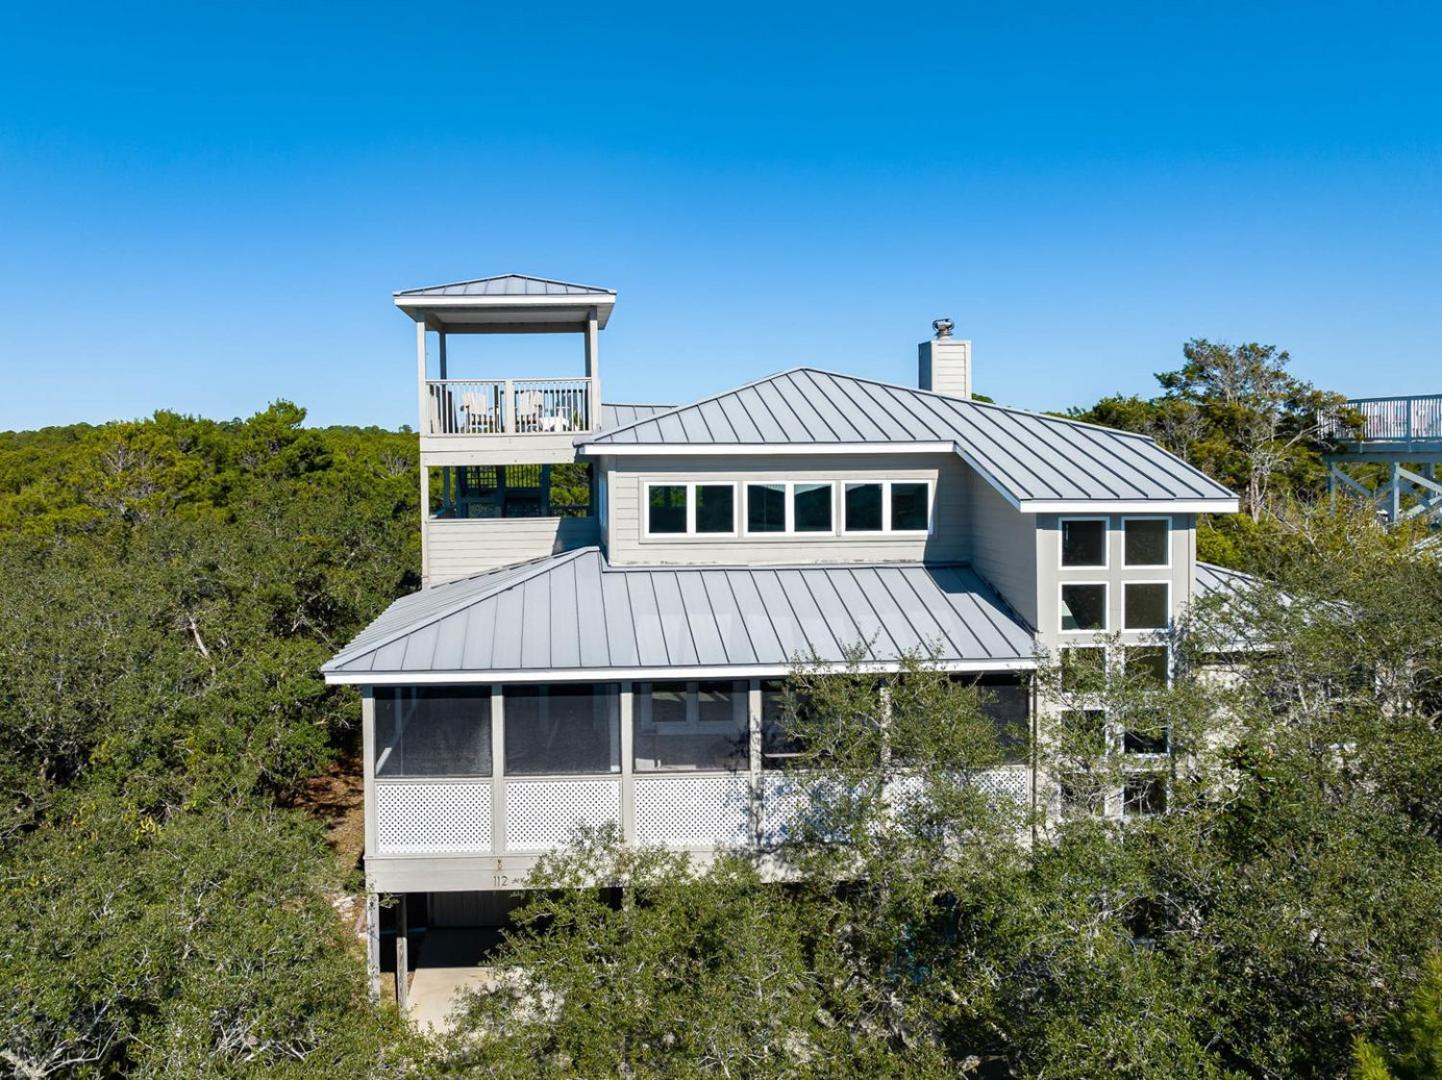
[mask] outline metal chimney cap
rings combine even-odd
[[[952,320],[948,318],[940,318],[932,321],[936,338],[940,339],[951,337],[954,329],[954,324]]]

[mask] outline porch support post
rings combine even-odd
[[[1338,469],[1336,462],[1329,462],[1326,481],[1326,487],[1330,512],[1335,513],[1337,508],[1337,495],[1335,475]]]
[[[442,381],[448,379],[447,346],[447,334],[443,329],[438,332],[438,365],[439,377]]]
[[[491,688],[491,746],[492,758],[491,781],[491,851],[498,855],[506,850],[507,805],[504,770],[505,752],[505,710],[504,687],[500,684],[493,684]]]
[[[634,682],[622,682],[619,689],[619,709],[621,772],[621,829],[623,844],[636,844],[634,781]]]
[[[1400,463],[1393,461],[1390,466],[1391,480],[1388,492],[1387,516],[1389,525],[1395,525],[1400,518],[1401,474],[1401,468]]]
[[[378,1004],[380,1000],[380,924],[379,895],[368,887],[365,900],[365,918],[367,973],[370,1001]]]
[[[760,843],[762,824],[762,801],[764,794],[762,784],[762,740],[761,679],[751,679],[748,684],[747,703],[748,731],[748,757],[751,794],[750,805],[750,832],[754,843]]]
[[[589,310],[585,332],[585,374],[588,379],[587,430],[594,431],[600,429],[600,398],[598,312],[594,307]]]
[[[375,785],[375,763],[377,759],[375,727],[375,691],[373,687],[361,687],[363,774],[364,831],[364,855],[368,856],[377,850],[376,794]]]
[[[430,515],[430,497],[428,467],[422,463],[419,468],[419,487],[420,511],[422,522],[421,542],[422,554],[422,588],[429,586],[428,572],[429,525]]]
[[[397,925],[395,943],[395,961],[396,995],[398,1009],[404,1015],[408,1008],[408,903],[406,894],[400,894],[397,910]]]
[[[430,433],[430,428],[427,405],[428,394],[427,390],[426,329],[424,321],[417,321],[416,326],[418,392],[418,432],[423,436]]]

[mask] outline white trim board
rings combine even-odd
[[[324,673],[327,684],[387,686],[391,685],[629,681],[642,680],[665,681],[786,677],[797,669],[793,664],[691,667],[672,667],[422,672],[333,671]],[[1027,671],[1036,669],[1037,660],[1033,657],[1005,660],[922,661],[928,669],[952,672],[975,673]],[[821,664],[843,672],[886,673],[900,671],[901,664],[895,661],[867,662],[851,665],[843,660]],[[813,665],[801,664],[802,669],[810,670]]]

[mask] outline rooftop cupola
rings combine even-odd
[[[946,318],[933,320],[934,337],[930,340],[922,342],[918,347],[919,361],[919,388],[952,397],[970,399],[972,394],[971,359],[971,341],[953,338],[953,320]]]
[[[607,324],[617,296],[614,290],[515,273],[395,292],[394,304],[416,322],[420,421],[423,449],[441,449],[426,440],[468,436],[566,436],[598,430],[600,417],[598,333]],[[584,374],[540,379],[505,378],[503,372],[484,372],[485,378],[453,378],[448,364],[447,337],[453,334],[531,334],[535,333],[578,333],[583,339]],[[436,334],[434,377],[428,364],[427,332]]]

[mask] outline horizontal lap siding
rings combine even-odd
[[[1024,620],[1036,627],[1038,615],[1038,572],[1036,516],[1019,512],[978,475],[973,473],[969,478],[972,510],[970,526],[972,566]]]
[[[501,519],[428,520],[428,583],[432,585],[503,566],[599,543],[599,529],[595,518],[509,518]]]
[[[778,565],[855,562],[966,562],[970,554],[965,463],[944,455],[874,454],[839,458],[819,456],[752,456],[732,458],[618,459],[608,475],[609,521],[608,552],[612,565]],[[704,482],[789,481],[864,482],[883,479],[933,481],[935,528],[931,536],[862,537],[857,535],[760,537],[745,535],[712,539],[659,540],[642,538],[642,489],[644,481],[667,480]],[[744,514],[744,488],[738,487],[738,518]]]

